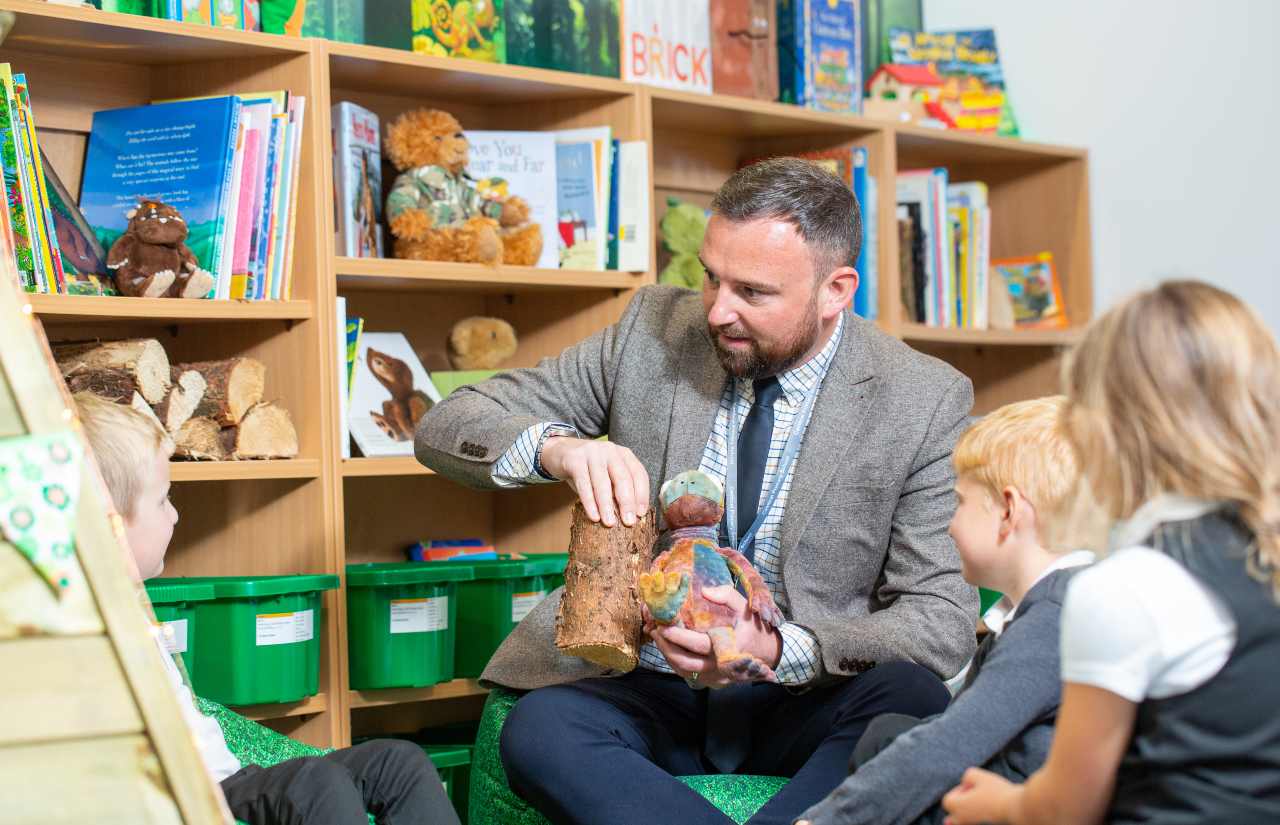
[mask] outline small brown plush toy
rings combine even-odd
[[[137,207],[126,214],[130,221],[125,231],[113,244],[108,255],[107,266],[114,274],[117,289],[124,296],[205,298],[214,285],[214,276],[199,267],[197,259],[185,243],[188,236],[188,228],[178,209],[155,200],[141,199]]]
[[[389,125],[385,142],[388,158],[400,172],[386,198],[386,217],[395,240],[394,253],[398,258],[534,266],[541,253],[543,241],[540,225],[530,222],[530,207],[522,198],[505,194],[506,181],[496,178],[474,181],[465,175],[470,146],[456,118],[442,110],[422,109],[405,112]]]
[[[449,357],[454,370],[489,370],[497,368],[517,351],[517,338],[514,328],[501,318],[476,316],[460,320],[452,328],[448,344]]]

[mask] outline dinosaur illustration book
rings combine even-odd
[[[413,455],[413,431],[422,416],[440,397],[428,374],[406,337],[402,333],[364,332],[361,336],[356,359],[349,418],[350,433],[361,453],[366,456]]]

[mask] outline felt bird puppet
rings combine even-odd
[[[639,576],[639,592],[655,623],[662,626],[676,625],[708,634],[720,669],[735,681],[776,681],[776,675],[768,664],[738,647],[735,631],[735,614],[730,608],[705,599],[701,591],[706,587],[743,585],[750,609],[768,624],[777,627],[784,619],[759,573],[739,551],[717,545],[717,528],[724,511],[724,492],[719,482],[701,471],[685,471],[666,482],[658,493],[666,528],[658,538],[659,553],[648,570]]]

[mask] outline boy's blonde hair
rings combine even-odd
[[[1280,596],[1280,354],[1275,340],[1252,310],[1232,294],[1198,281],[1169,282],[1131,297],[1095,322],[1063,368],[1064,387],[1070,399],[1064,414],[1065,428],[1075,447],[1098,504],[1110,520],[1129,518],[1147,500],[1165,492],[1232,503],[1256,538],[1249,565],[1256,576],[1269,581]]]
[[[1041,543],[1048,549],[1062,551],[1074,549],[1064,521],[1079,479],[1075,454],[1059,423],[1067,401],[1064,396],[1049,396],[1005,405],[980,419],[961,435],[954,449],[952,458],[957,476],[979,483],[995,501],[1002,501],[1004,487],[1015,487],[1036,509]]]
[[[125,518],[131,518],[144,481],[143,472],[157,449],[167,456],[173,454],[173,442],[156,419],[125,405],[109,401],[88,391],[81,391],[73,396],[85,434],[118,512]]]

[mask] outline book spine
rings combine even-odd
[[[8,65],[4,64],[0,69],[0,121],[0,154],[3,158],[3,170],[7,195],[7,203],[14,239],[14,250],[24,292],[37,292],[38,281],[36,270],[34,240],[30,225],[29,202],[24,190],[16,128],[8,93],[9,82]]]
[[[878,233],[879,219],[878,181],[875,176],[868,174],[866,183],[867,207],[864,213],[864,245],[866,252],[866,271],[863,275],[863,285],[858,289],[867,291],[867,320],[878,320],[879,296],[879,237]]]
[[[335,191],[334,196],[335,244],[338,255],[350,257],[360,257],[360,246],[357,242],[355,208],[356,186],[352,166],[352,146],[354,137],[352,131],[353,104],[343,101],[332,106],[333,171]]]
[[[237,204],[236,230],[233,244],[231,298],[243,301],[247,294],[249,253],[254,213],[255,181],[261,176],[258,164],[259,144],[262,136],[258,129],[250,129],[246,132],[242,175]]]
[[[276,274],[280,253],[279,238],[282,230],[283,212],[283,205],[287,203],[283,195],[287,185],[288,154],[292,139],[292,125],[287,103],[280,117],[280,142],[277,155],[275,186],[272,198],[265,275],[262,291],[263,299],[270,299],[274,291]]]
[[[297,203],[297,194],[299,186],[301,141],[304,127],[306,98],[294,96],[291,100],[291,109],[296,109],[295,122],[288,180],[289,189],[286,207],[284,230],[282,237],[283,250],[278,289],[275,298],[287,300],[291,296],[292,274],[292,250],[296,225]]]
[[[612,161],[609,165],[609,175],[611,184],[609,197],[607,243],[605,269],[610,270],[618,270],[619,218],[618,209],[619,179],[619,160],[618,153],[619,141],[615,139],[611,141],[611,151]]]
[[[18,98],[16,76],[6,75],[4,79],[6,94],[17,152],[17,167],[27,218],[28,229],[35,275],[35,292],[49,293],[57,291],[51,286],[57,281],[52,276],[43,210],[35,183],[26,117]]]
[[[262,203],[259,216],[257,246],[254,255],[253,291],[249,294],[255,299],[263,299],[270,243],[272,209],[277,185],[280,145],[282,140],[282,127],[280,118],[273,112],[268,124],[269,135],[268,158]]]
[[[45,240],[43,254],[50,279],[49,292],[66,293],[66,277],[62,265],[61,255],[43,171],[43,164],[25,75],[15,75],[15,81],[18,103],[23,119],[31,166],[31,173],[43,218],[42,231]]]
[[[861,211],[861,216],[865,219],[867,198],[866,182],[867,178],[867,150],[862,147],[854,147],[851,151],[853,186],[853,193]],[[869,305],[867,288],[861,282],[854,296],[854,312],[861,317],[868,318]],[[865,239],[865,221],[862,225],[864,235],[863,242],[854,266],[861,280],[867,270],[866,258],[867,250]]]
[[[628,141],[619,145],[619,217],[618,268],[624,271],[647,271],[649,267],[651,221],[648,144],[643,141]]]
[[[235,168],[240,121],[241,101],[234,96],[228,99],[229,111],[225,150],[223,160],[223,177],[217,197],[220,204],[215,224],[212,258],[210,272],[214,275],[216,280],[209,296],[216,297],[222,295],[224,290],[229,290],[229,285],[223,286],[222,281],[224,270],[229,273],[229,260],[225,260],[228,256],[225,240],[228,222],[227,217]]]

